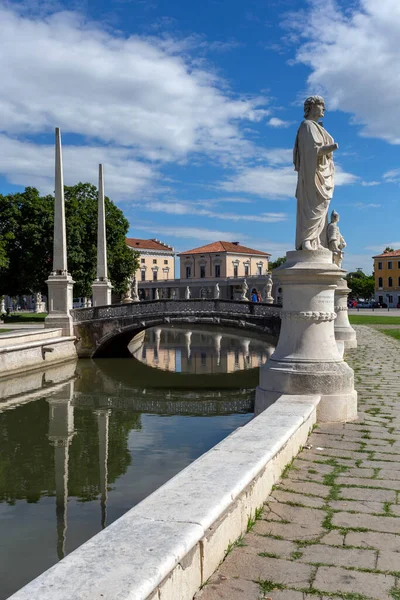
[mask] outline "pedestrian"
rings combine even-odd
[[[258,301],[257,294],[257,290],[254,288],[253,287],[252,292],[251,301],[256,303]]]
[[[258,289],[257,291],[257,302],[262,302],[262,298],[261,293]]]

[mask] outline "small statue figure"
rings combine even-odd
[[[214,299],[219,299],[220,297],[220,288],[218,283],[216,283],[214,290]]]
[[[338,225],[340,219],[339,215],[334,209],[331,214],[331,220],[328,226],[327,232],[328,234],[328,248],[332,251],[333,255],[333,263],[337,265],[340,269],[341,268],[344,255],[343,251],[346,246],[346,242],[340,232]]]
[[[246,278],[245,278],[242,284],[241,289],[241,296],[240,300],[244,301],[248,301],[247,295],[248,289]]]
[[[185,299],[189,299],[191,298],[191,294],[189,286],[186,286],[185,295]]]
[[[265,302],[270,304],[273,303],[272,289],[273,285],[272,276],[270,273],[268,273],[265,288]]]
[[[296,192],[297,206],[296,231],[296,250],[316,250],[322,247],[328,248],[327,227],[329,203],[332,198],[334,189],[334,173],[333,152],[338,149],[338,145],[319,122],[317,121],[324,116],[325,108],[324,99],[319,96],[311,96],[304,102],[304,118],[298,130],[295,143],[293,157],[294,167],[298,174],[298,179]]]
[[[159,291],[157,287],[155,290],[154,297],[155,300],[159,300],[160,299],[159,295]]]

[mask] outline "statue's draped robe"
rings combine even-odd
[[[321,146],[333,144],[334,140],[323,127],[314,121],[305,119],[301,124],[298,130],[295,143],[293,156],[295,169],[298,173],[298,180],[296,192],[297,204],[296,243],[296,249],[300,250],[304,241],[310,240],[316,248],[319,241],[323,247],[327,247],[327,225],[328,219],[327,215],[330,201],[332,197],[334,188],[334,168],[332,153],[318,156],[318,151]]]

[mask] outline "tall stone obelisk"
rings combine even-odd
[[[56,127],[55,132],[56,137],[55,152],[55,191],[54,214],[53,265],[53,269],[46,282],[48,286],[48,315],[45,320],[45,328],[62,328],[64,335],[72,335],[73,331],[72,322],[70,311],[73,306],[73,286],[74,282],[71,276],[68,272],[67,263],[67,251],[63,173],[61,139],[60,129]]]
[[[106,237],[105,214],[104,187],[104,182],[103,165],[99,164],[98,207],[98,224],[97,247],[97,269],[96,280],[92,283],[93,306],[103,306],[111,304],[111,294],[112,286],[108,278]]]

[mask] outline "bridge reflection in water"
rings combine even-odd
[[[251,367],[265,360],[271,346],[253,339],[243,342],[229,335],[195,329],[186,332],[154,331],[136,352],[142,353],[146,346],[147,356],[164,360],[164,352],[174,356],[175,371],[154,369],[134,359],[80,360],[2,380],[0,385],[0,525],[3,542],[0,546],[0,600],[5,598],[119,516],[239,426],[244,424],[252,417],[254,389],[258,379],[258,370]],[[192,362],[201,373],[183,371]],[[181,373],[177,372],[180,353]],[[237,362],[234,345],[240,357]],[[232,353],[232,361],[224,358]],[[239,371],[234,365],[245,367]]]

